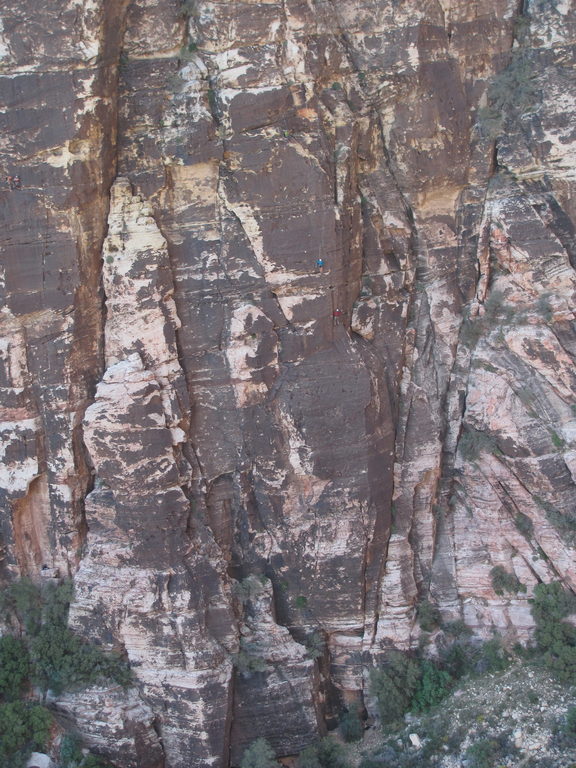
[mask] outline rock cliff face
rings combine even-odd
[[[93,689],[54,702],[91,742],[125,768],[237,767],[247,743],[264,735],[280,755],[293,755],[331,725],[346,702],[366,702],[368,670],[392,646],[406,648],[418,643],[417,603],[435,600],[445,618],[462,618],[481,636],[497,630],[526,640],[533,626],[527,600],[535,583],[558,578],[576,589],[576,337],[574,333],[576,186],[576,12],[569,0],[167,0],[5,0],[0,15],[1,162],[2,274],[0,279],[2,578],[36,577],[44,564],[75,580],[71,622],[79,632],[127,655],[136,676],[133,690]],[[496,565],[516,574],[528,592],[498,595],[490,575]]]

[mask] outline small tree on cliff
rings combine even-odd
[[[246,750],[243,756],[241,764],[241,768],[278,768],[278,764],[271,746],[267,740],[263,738],[259,738],[250,745]]]
[[[576,596],[564,588],[560,582],[554,582],[547,584],[542,583],[535,586],[532,602],[532,614],[536,623],[535,636],[536,643],[543,654],[543,660],[545,665],[565,681],[572,682],[576,681],[576,627],[571,623],[565,620],[568,616],[576,614]]]

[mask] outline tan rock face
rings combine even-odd
[[[378,0],[224,2],[167,0],[6,2],[0,14],[0,90],[5,107],[0,148],[2,239],[0,331],[2,578],[35,577],[44,564],[75,580],[71,624],[80,632],[126,654],[136,675],[132,690],[96,689],[53,702],[100,750],[127,767],[237,766],[249,741],[264,734],[280,755],[294,754],[335,721],[345,702],[363,700],[370,667],[392,646],[407,648],[419,641],[414,609],[421,598],[437,600],[445,618],[461,617],[481,636],[494,628],[525,640],[532,628],[528,599],[536,582],[560,578],[576,589],[576,404],[574,366],[575,162],[574,12],[569,3],[529,0],[521,16],[509,0],[390,3]],[[496,595],[490,575],[495,565],[517,574],[527,593]]]

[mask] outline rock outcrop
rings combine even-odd
[[[576,589],[576,414],[574,304],[576,273],[575,9],[564,0],[304,0],[48,0],[6,0],[0,15],[0,89],[5,106],[0,154],[3,259],[0,283],[2,578],[36,577],[43,564],[74,580],[73,628],[130,659],[135,687],[61,695],[53,704],[99,750],[126,768],[237,767],[247,743],[264,734],[281,756],[294,754],[334,723],[345,704],[364,701],[369,669],[391,648],[418,644],[417,603],[431,598],[447,619],[462,618],[480,636],[496,630],[525,641],[533,630],[528,600],[535,583],[558,578]],[[492,581],[496,565],[517,576],[527,592],[499,594]]]

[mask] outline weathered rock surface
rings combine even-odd
[[[135,674],[135,688],[68,694],[54,703],[95,746],[125,767],[237,766],[247,743],[264,734],[280,755],[294,754],[334,721],[345,702],[362,700],[369,668],[390,648],[417,644],[416,604],[425,597],[437,601],[446,619],[461,617],[480,635],[498,629],[525,640],[533,627],[527,600],[535,583],[557,578],[576,589],[576,415],[574,305],[576,253],[575,10],[568,0],[458,0],[234,0],[105,0],[6,1],[0,13],[1,165],[2,253],[0,289],[2,578],[34,577],[43,564],[75,579],[71,623],[79,632],[127,655]],[[496,595],[490,573],[495,565],[517,574],[527,593]]]

